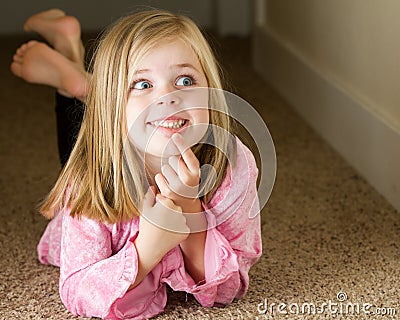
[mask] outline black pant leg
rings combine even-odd
[[[68,159],[75,144],[81,125],[86,107],[84,103],[77,99],[66,97],[56,92],[56,117],[57,131],[58,145],[59,157],[61,165],[64,166]]]

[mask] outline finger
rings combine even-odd
[[[175,185],[175,181],[176,182],[178,179],[179,181],[178,172],[173,169],[169,164],[166,164],[162,166],[161,171],[166,180],[169,185]]]
[[[190,148],[191,147],[187,147],[182,136],[178,133],[175,133],[172,137],[173,142],[174,142],[182,156],[182,158],[189,170],[193,173],[198,173],[199,167],[199,162],[197,158],[193,152]]]
[[[172,167],[175,172],[179,174],[179,164],[180,156],[170,156],[168,160],[168,164]]]
[[[186,186],[192,186],[197,185],[200,179],[200,170],[197,170],[197,173],[191,172],[181,157],[175,165],[176,167],[177,165],[177,173],[179,178],[179,182],[183,183]]]
[[[155,188],[152,186],[151,186],[146,193],[144,197],[143,207],[152,207],[154,205],[155,201]]]
[[[181,158],[177,156],[173,156],[169,158],[169,164],[176,173],[180,181],[182,182],[186,185],[191,181],[193,176],[194,176],[194,172],[193,174],[186,165],[182,158]],[[170,185],[172,184],[171,183],[167,177],[167,181],[168,180]]]
[[[173,203],[172,200],[165,196],[159,193],[159,194],[156,195],[156,202],[159,203],[166,205],[171,205]]]
[[[167,208],[177,212],[182,212],[182,210],[180,206],[176,205],[174,201],[171,199],[161,194],[157,194],[156,199],[157,203]]]
[[[164,176],[162,174],[158,173],[155,177],[155,181],[160,191],[163,196],[167,197],[171,195],[171,191],[169,188],[168,183]]]

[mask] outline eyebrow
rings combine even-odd
[[[184,63],[180,64],[174,65],[181,68],[185,68],[185,67],[194,69],[195,71],[199,72],[199,70],[191,64],[189,63]]]
[[[183,63],[181,64],[177,64],[172,66],[172,68],[176,67],[181,68],[189,68],[193,69],[197,72],[199,72],[199,70],[191,64],[189,63]],[[151,71],[151,69],[140,69],[135,71],[134,75],[145,73]]]

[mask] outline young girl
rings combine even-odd
[[[245,294],[249,282],[248,271],[261,255],[260,221],[256,185],[258,172],[252,153],[237,139],[223,133],[231,130],[226,104],[217,89],[221,89],[219,70],[209,45],[195,24],[186,17],[152,9],[122,18],[103,35],[96,53],[82,126],[75,145],[55,185],[43,203],[40,211],[47,217],[52,218],[38,246],[39,258],[42,263],[60,266],[60,293],[63,303],[73,314],[111,319],[145,319],[162,312],[167,302],[166,283],[173,289],[191,293],[203,307],[226,305]],[[54,49],[33,41],[20,48],[14,59],[13,72],[28,81],[54,86],[64,95],[75,95],[70,91],[71,75],[81,84],[86,72],[53,43],[50,36],[44,35]],[[36,75],[29,79],[27,70],[39,70],[48,64],[53,72],[45,80]],[[187,108],[194,94],[209,103],[209,108]],[[200,168],[205,165],[212,166],[216,173],[212,184],[209,176],[200,177]],[[198,188],[200,183],[212,186],[200,195]],[[180,191],[186,187],[199,192],[188,194]],[[58,32],[54,27],[60,17],[52,19],[53,35]],[[79,97],[85,96],[85,87],[80,87]],[[211,88],[205,97],[203,88]],[[200,143],[205,138],[213,144]],[[39,31],[36,25],[32,30]]]

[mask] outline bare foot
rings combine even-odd
[[[18,48],[13,58],[13,61],[10,67],[13,74],[21,78],[30,83],[42,84],[51,86],[57,89],[62,95],[79,98],[83,102],[87,95],[87,85],[90,75],[85,72],[84,68],[77,63],[71,61],[55,50],[43,43],[36,41],[30,41]]]
[[[66,15],[65,12],[59,9],[51,9],[31,16],[24,24],[24,30],[37,32],[47,40],[51,46],[70,60],[83,65],[84,60],[84,47],[81,40],[81,30],[79,22],[75,17]]]

